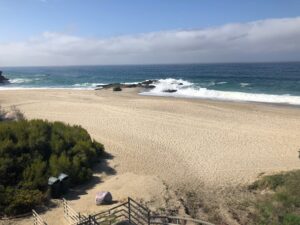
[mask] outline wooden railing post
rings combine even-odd
[[[110,211],[109,209],[108,214],[109,225],[111,225],[111,209]]]
[[[151,217],[150,218],[151,214],[150,216],[150,211],[148,211],[148,225],[150,225],[150,221]]]
[[[33,217],[33,221],[34,225],[47,225],[47,224],[38,214],[35,210],[32,210]]]
[[[68,224],[72,224],[71,225],[75,224],[79,224],[87,218],[83,216],[79,213],[77,213],[74,209],[69,206],[68,202],[64,199],[63,198],[63,202],[64,218],[67,220]]]
[[[131,207],[130,198],[128,198],[128,220],[130,224],[131,222]]]
[[[38,225],[37,220],[37,216],[36,218],[35,212],[36,211],[32,210],[33,216],[33,223],[34,225]]]

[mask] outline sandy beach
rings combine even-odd
[[[298,156],[300,145],[300,109],[296,107],[249,103],[223,102],[195,99],[187,99],[141,96],[133,89],[128,89],[121,92],[113,92],[109,90],[94,91],[90,90],[9,90],[0,92],[0,105],[6,109],[14,105],[22,111],[28,119],[38,118],[80,125],[89,131],[92,137],[103,144],[108,152],[113,156],[108,163],[114,173],[107,175],[99,174],[102,180],[92,186],[83,195],[69,201],[76,210],[84,212],[97,211],[94,201],[95,193],[102,189],[110,189],[115,197],[120,201],[128,196],[156,201],[157,205],[164,206],[160,199],[152,200],[154,195],[173,196],[178,189],[196,189],[201,186],[211,190],[247,184],[253,181],[262,173],[272,173],[300,168]],[[56,211],[52,210],[43,216],[50,221]]]

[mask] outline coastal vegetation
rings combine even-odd
[[[255,203],[256,208],[256,212],[254,214],[254,220],[255,224],[259,224],[286,225],[300,225],[300,170],[293,171],[277,174],[263,177],[250,186],[250,189],[260,191],[261,193],[258,197]]]
[[[234,186],[222,189],[222,191],[215,190],[212,192],[209,190],[201,188],[187,192],[181,191],[183,194],[182,201],[187,214],[194,218],[204,219],[215,224],[233,224],[237,223],[243,225],[253,224],[254,225],[300,225],[300,169],[263,176],[259,179],[250,185],[244,186]]]
[[[92,177],[92,168],[95,163],[104,156],[104,149],[103,145],[93,140],[85,129],[79,126],[72,126],[59,122],[51,122],[40,120],[27,120],[23,119],[17,120],[4,120],[4,116],[3,110],[0,110],[0,116],[2,120],[0,124],[0,216],[9,215],[14,215],[29,212],[32,208],[42,204],[48,199],[48,190],[47,183],[49,176],[56,176],[61,173],[66,173],[70,176],[71,185],[79,184],[88,180]]]

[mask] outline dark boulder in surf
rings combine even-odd
[[[109,83],[111,84],[98,85],[95,87],[100,88],[106,89],[113,88],[119,86],[121,86],[121,84],[119,83]]]
[[[119,86],[117,86],[113,88],[113,91],[122,91],[122,88]]]
[[[5,84],[9,83],[9,80],[5,77],[2,75],[2,71],[0,71],[0,84]]]
[[[156,87],[157,86],[153,85],[148,85],[143,88],[152,89]]]
[[[156,80],[147,80],[142,82],[129,84],[123,83],[114,83],[101,85],[97,85],[96,90],[107,89],[113,88],[113,89],[117,87],[124,88],[141,88],[150,89],[155,88],[155,84],[154,86],[153,84],[158,81]]]
[[[163,90],[163,92],[169,93],[173,93],[178,91],[174,89],[165,89],[167,90]]]
[[[149,89],[155,88],[154,82],[155,83],[159,81],[157,80],[147,80],[145,81],[144,81],[138,84],[140,86],[144,88]]]
[[[140,83],[142,85],[150,85],[158,81],[156,80],[147,80]]]

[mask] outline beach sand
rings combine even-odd
[[[76,198],[70,197],[70,204],[78,211],[87,212],[103,210],[94,206],[94,197],[96,192],[104,189],[111,190],[114,196],[120,201],[124,200],[128,196],[143,198],[150,202],[153,197],[161,195],[165,198],[172,198],[177,190],[196,190],[200,187],[205,190],[221,190],[228,187],[248,184],[256,179],[260,173],[272,173],[300,168],[298,153],[300,146],[300,109],[296,107],[249,103],[211,101],[207,100],[141,96],[137,94],[137,90],[129,89],[120,92],[113,92],[109,90],[94,91],[90,90],[9,90],[0,92],[0,105],[5,108],[14,105],[22,111],[28,119],[38,118],[80,125],[88,131],[94,139],[104,144],[106,149],[113,157],[108,163],[114,172],[109,175],[96,174],[102,181],[96,182],[81,195]],[[57,219],[58,213],[62,213],[61,207],[51,210],[43,215],[49,224],[59,224]],[[159,199],[152,201],[164,208],[164,203]],[[173,206],[181,207],[176,199]]]

